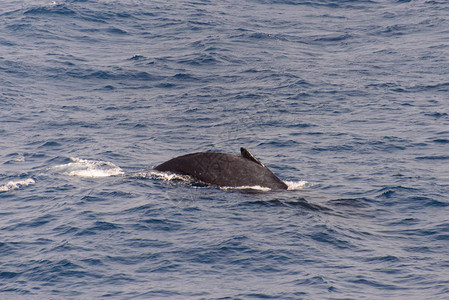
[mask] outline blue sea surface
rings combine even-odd
[[[427,299],[449,299],[449,1],[437,0],[183,0],[171,1],[117,0],[4,0],[0,8],[0,299]],[[237,154],[244,146],[290,186],[289,191],[237,190],[201,186],[152,174],[151,168],[173,157],[197,151],[218,151]]]

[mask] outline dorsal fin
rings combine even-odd
[[[262,166],[263,167],[265,167],[257,158],[246,149],[242,147],[241,148],[241,157],[245,158],[246,159],[250,160]]]

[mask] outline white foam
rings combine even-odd
[[[4,192],[9,191],[16,189],[22,188],[35,183],[35,182],[32,178],[28,178],[28,179],[17,181],[10,181],[7,183],[3,185],[0,185],[0,192]]]
[[[259,186],[257,185],[255,186],[247,186],[229,187],[220,187],[220,189],[227,190],[246,190],[263,191],[270,191],[271,189],[271,188]]]
[[[141,172],[137,174],[138,177],[149,178],[161,179],[166,181],[177,180],[185,181],[189,182],[193,180],[192,179],[191,177],[187,175],[183,175],[167,172],[162,172],[154,170],[149,170],[151,171]]]
[[[297,182],[291,181],[284,181],[288,188],[288,190],[301,190],[306,188],[310,184],[306,181],[295,181]]]
[[[123,175],[124,174],[123,170],[119,167],[110,162],[91,160],[76,158],[71,158],[72,162],[67,164],[59,165],[52,168],[55,171],[69,176],[73,176],[89,178],[93,178],[115,176]]]
[[[295,182],[291,181],[284,181],[284,182],[287,186],[287,190],[301,190],[306,188],[310,184],[306,181],[299,181]],[[266,191],[270,191],[271,189],[267,187],[264,187],[256,185],[257,186],[249,186],[229,187],[221,187],[221,189],[228,190],[228,189],[245,190]]]

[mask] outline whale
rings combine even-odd
[[[281,180],[252,154],[246,149],[242,147],[239,155],[230,154],[218,152],[198,152],[184,155],[173,158],[155,167],[156,171],[167,172],[189,176],[201,184],[219,187],[228,187],[232,188],[245,187],[256,187],[268,188],[272,190],[285,190],[289,187]]]

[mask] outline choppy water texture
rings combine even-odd
[[[165,298],[187,299],[448,299],[449,293],[449,5],[448,1],[288,0],[102,1],[22,1],[6,0],[0,7],[0,299],[136,299]],[[177,155],[206,150],[238,153],[241,146],[246,147],[294,189],[286,191],[242,191],[203,187],[150,173],[149,168]]]

